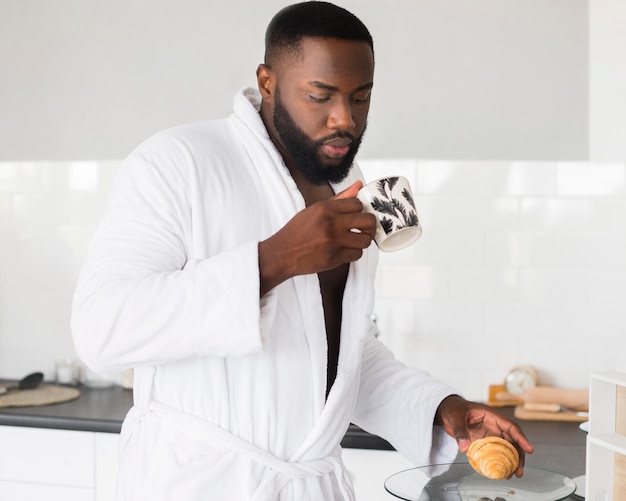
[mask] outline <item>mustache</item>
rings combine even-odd
[[[324,137],[316,141],[316,143],[321,144],[334,139],[341,138],[346,138],[350,139],[353,143],[355,142],[357,138],[352,134],[348,132],[344,131],[338,131],[334,133]]]

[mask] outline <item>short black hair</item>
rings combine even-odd
[[[344,40],[364,41],[369,44],[373,55],[374,51],[372,36],[364,24],[353,14],[345,9],[325,1],[306,1],[288,6],[279,11],[272,19],[267,27],[265,39],[265,64],[269,66],[279,57],[285,53],[298,54],[302,38],[309,37],[334,38]]]

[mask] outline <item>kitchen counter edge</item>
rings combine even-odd
[[[49,405],[22,407],[0,407],[0,426],[11,426],[104,433],[120,433],[124,417],[133,404],[132,399],[132,391],[116,386],[108,388],[96,389],[79,385],[80,396],[72,401]],[[343,447],[348,448],[386,450],[395,450],[388,442],[378,436],[370,434],[352,423],[341,443]]]

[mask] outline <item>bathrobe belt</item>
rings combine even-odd
[[[320,459],[297,461],[283,460],[222,428],[209,421],[156,401],[150,401],[146,409],[135,405],[130,414],[136,414],[130,419],[139,421],[142,416],[152,413],[169,422],[186,430],[191,430],[212,439],[212,444],[220,444],[229,451],[236,452],[258,463],[263,465],[267,468],[258,486],[249,501],[275,501],[283,488],[292,480],[315,476],[334,474],[344,501],[354,501],[354,496],[351,491],[346,489],[344,483],[344,468],[338,457],[330,456]]]

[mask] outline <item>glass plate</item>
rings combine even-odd
[[[453,463],[414,468],[394,474],[385,481],[385,489],[398,498],[408,501],[555,501],[565,498],[574,492],[576,488],[574,481],[567,477],[550,471],[525,466],[523,477],[497,481],[491,480],[479,474],[467,463]]]

